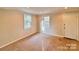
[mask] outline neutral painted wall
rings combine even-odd
[[[78,25],[77,27],[78,14],[79,14],[78,12],[66,12],[68,13],[64,13],[63,18],[65,26],[65,31],[64,29],[65,33],[65,37],[72,38],[73,39],[77,39],[77,33],[78,27],[77,29]]]
[[[71,33],[71,34],[67,35],[69,37],[69,36],[72,36],[72,39],[74,39],[73,36],[76,37],[76,39],[79,39],[79,12],[68,12],[68,13],[59,13],[59,14],[56,14],[51,17],[52,19],[51,19],[51,27],[52,27],[52,31],[51,34],[53,34],[53,35],[57,35],[57,36],[65,36],[65,33]],[[69,29],[70,31],[69,32],[64,30],[64,25],[67,22],[68,26],[65,27],[66,29]],[[69,28],[70,28],[69,26],[71,25],[71,30]],[[75,34],[74,36],[73,34]],[[70,22],[70,23],[69,23]],[[68,28],[69,27],[69,28]],[[70,38],[71,38],[71,37]]]
[[[33,20],[32,27],[29,31],[25,32],[27,31],[24,31],[23,26],[23,13],[19,11],[11,10],[6,10],[0,9],[0,46],[4,45],[11,42],[21,38],[26,37],[32,34],[37,32],[37,16],[33,15]]]
[[[50,31],[46,32],[43,32],[43,33],[56,36],[63,36],[64,34],[63,28],[64,30],[63,25],[63,14],[61,13],[59,14],[51,15],[47,15],[50,16],[50,28],[47,29]],[[42,15],[41,17],[41,15],[37,18],[39,19],[39,23],[41,23],[42,19],[40,18],[45,15]],[[40,30],[39,32],[41,32]],[[41,26],[40,27],[41,29]]]
[[[73,35],[75,38],[76,36],[79,41],[79,12],[63,12],[61,13],[56,14],[52,15],[48,15],[50,16],[50,27],[48,32],[44,32],[47,34],[54,35],[54,36],[58,36],[65,37],[65,33],[70,33],[68,32],[73,33],[71,34],[69,34],[68,37]],[[64,25],[67,21],[68,25],[67,27],[65,27],[66,28],[71,31],[67,32],[66,32],[64,28],[64,27],[66,25]],[[41,16],[39,16],[39,23],[42,21]],[[71,27],[72,29],[73,30],[68,29],[68,27],[69,26],[71,25],[73,25]],[[73,34],[74,32],[75,34],[74,36]],[[72,39],[74,39],[73,36]],[[77,20],[76,21],[76,19],[77,19]],[[72,20],[73,20],[73,21],[72,22]],[[69,24],[69,22],[70,22],[70,23]],[[74,24],[72,24],[72,23],[73,23]],[[41,26],[40,27],[41,29]],[[77,29],[76,30],[76,28],[77,28]]]
[[[78,31],[77,34],[78,36],[77,36],[78,38],[77,39],[79,40],[79,16],[78,16],[78,21],[77,21],[77,24],[78,24],[78,29],[77,30]],[[79,14],[78,14],[79,15]]]
[[[60,14],[56,14],[51,16],[51,30],[52,28],[51,32],[52,30],[51,34],[53,35],[60,36],[64,36],[64,33],[63,28],[64,30],[63,25],[63,14],[61,12]]]

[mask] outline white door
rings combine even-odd
[[[65,37],[72,38],[73,39],[77,39],[77,21],[78,15],[75,13],[68,13],[64,15],[64,31]]]

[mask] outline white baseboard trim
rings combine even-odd
[[[63,37],[65,36],[59,35],[51,34],[47,33],[43,33],[45,34],[53,36]]]
[[[1,48],[2,48],[7,46],[20,40],[31,35],[36,34],[34,33],[32,34],[31,34],[27,36],[28,35],[24,36],[20,37],[21,38],[16,39],[13,41],[7,43],[1,46],[0,47]]]
[[[63,37],[65,36],[59,35],[55,35],[53,36]]]
[[[16,39],[13,41],[7,43],[1,46],[0,48],[2,48],[9,45],[22,39],[23,38],[27,37],[25,36],[21,37],[17,39]]]

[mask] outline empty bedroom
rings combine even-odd
[[[4,7],[0,7],[0,51],[79,51],[79,8],[75,7]]]

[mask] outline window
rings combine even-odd
[[[32,22],[32,17],[33,16],[24,14],[24,30],[29,30],[31,28]]]
[[[44,32],[48,32],[50,27],[50,23],[49,25],[50,21],[49,22],[50,18],[49,16],[43,16],[42,18],[41,27],[42,25],[41,31]]]

